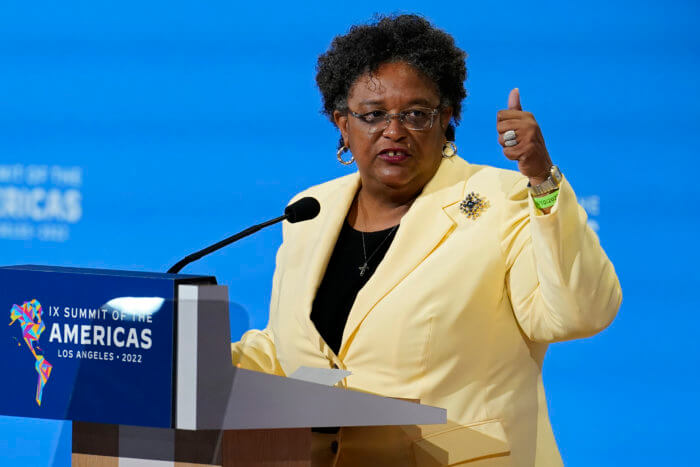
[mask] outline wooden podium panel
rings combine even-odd
[[[258,430],[229,430],[224,432],[223,455],[223,467],[236,466],[251,467],[255,466],[296,467],[311,467],[311,430],[307,428],[299,428],[297,429]]]
[[[168,466],[179,467],[227,467],[231,466],[242,467],[267,466],[272,467],[311,467],[311,431],[307,428],[284,429],[230,430],[225,431],[209,430],[195,431],[122,426],[80,422],[73,422],[72,465],[76,467],[150,467],[164,467]]]

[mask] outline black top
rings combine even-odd
[[[311,314],[311,319],[324,340],[335,353],[339,352],[343,333],[348,316],[356,297],[360,290],[368,281],[385,255],[395,236],[398,225],[385,230],[374,232],[361,232],[354,229],[345,221],[331,256],[322,281],[317,291]],[[365,262],[364,252],[366,252],[368,266],[362,276],[360,268]],[[363,235],[365,245],[363,250]]]

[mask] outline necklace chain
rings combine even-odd
[[[364,276],[364,275],[369,268],[368,263],[372,258],[378,252],[381,247],[396,230],[398,228],[398,224],[392,228],[386,236],[379,244],[370,255],[371,256],[367,257],[366,246],[365,241],[364,232],[360,231],[361,235],[363,249],[364,263],[358,268],[360,272],[360,276]]]

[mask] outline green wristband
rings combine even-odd
[[[542,196],[538,197],[532,197],[535,206],[541,210],[552,207],[556,203],[557,197],[558,199],[559,190],[557,190]]]

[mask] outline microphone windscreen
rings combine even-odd
[[[284,213],[287,219],[290,223],[294,223],[308,220],[317,216],[320,211],[320,204],[314,197],[305,197],[286,207]]]

